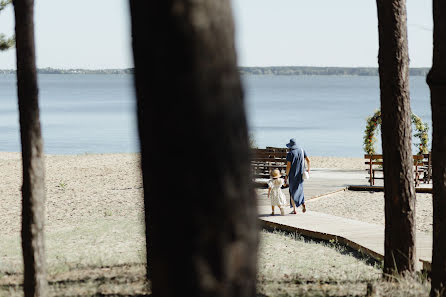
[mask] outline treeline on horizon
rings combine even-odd
[[[133,74],[134,72],[134,68],[118,69],[65,69],[45,68],[39,68],[38,70],[37,68],[37,73],[42,74]],[[0,74],[15,74],[17,70],[10,70],[12,69],[5,70],[1,70],[0,68]]]
[[[378,68],[374,67],[317,67],[295,66],[274,66],[270,67],[239,67],[240,72],[241,74],[262,75],[316,75],[361,76],[379,76]],[[412,76],[426,76],[431,68],[410,68],[409,75]]]
[[[245,75],[320,75],[343,76],[378,76],[378,68],[374,67],[318,67],[296,66],[272,66],[270,67],[239,67],[240,74]],[[37,70],[39,74],[134,74],[134,68],[118,69],[65,69],[45,68],[41,68]],[[409,73],[410,76],[426,76],[429,71],[429,68],[410,68]],[[16,70],[0,70],[0,74],[15,74]]]

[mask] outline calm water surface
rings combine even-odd
[[[292,136],[307,150],[310,155],[325,156],[362,156],[364,153],[362,148],[363,138],[367,117],[372,115],[380,106],[378,77],[336,76],[244,76],[247,99],[247,107],[251,133],[253,133],[256,144],[260,147],[271,146],[278,146],[283,147]],[[431,129],[431,116],[429,90],[424,77],[412,77],[410,80],[411,106],[413,113],[417,114]],[[376,148],[377,152],[381,152],[380,141]]]
[[[243,76],[249,128],[255,142],[259,147],[272,146],[284,146],[291,137],[295,137],[304,147],[310,155],[331,156],[363,156],[362,141],[366,118],[374,113],[379,106],[379,77],[317,76]],[[136,126],[134,94],[131,75],[40,75],[39,79],[42,128],[46,153],[55,154],[108,153],[115,152],[138,152],[138,142]],[[0,151],[20,151],[18,118],[15,75],[0,75]],[[412,110],[431,126],[429,90],[423,77],[412,77],[410,82],[411,90]],[[377,150],[381,151],[378,143]]]
[[[39,75],[39,95],[41,115],[42,130],[44,138],[44,148],[46,153],[57,154],[106,153],[117,152],[137,152],[137,133],[134,113],[135,107],[131,75]],[[15,75],[0,75],[0,151],[20,151],[19,132]]]

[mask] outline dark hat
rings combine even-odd
[[[297,149],[298,147],[297,143],[296,145],[296,140],[293,138],[291,138],[288,144],[286,144],[287,147],[291,149]]]

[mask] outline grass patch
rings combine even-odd
[[[109,216],[82,221],[75,225],[62,227],[51,228],[47,228],[46,237],[46,246],[48,270],[50,274],[62,273],[74,269],[86,267],[98,267],[122,265],[132,263],[143,263],[145,260],[145,237],[141,222],[138,218],[128,218]],[[23,264],[21,246],[20,234],[8,236],[2,236],[2,240],[0,240],[0,274],[14,274],[23,272]]]
[[[257,283],[258,296],[366,296],[368,291],[373,292],[377,296],[393,296],[397,297],[414,296],[429,296],[430,282],[422,275],[410,275],[403,277],[397,277],[392,281],[387,281],[382,278],[382,263],[335,242],[316,241],[296,234],[277,231],[270,231],[262,230],[259,252]]]
[[[261,237],[258,266],[259,278],[273,280],[288,280],[295,283],[307,282],[320,283],[371,281],[378,279],[381,274],[381,270],[378,265],[374,266],[368,264],[366,258],[360,259],[346,248],[337,244],[313,241],[298,235],[279,232],[262,231]]]
[[[372,261],[366,257],[334,242],[325,242],[315,241],[295,234],[265,231],[260,232],[257,283],[257,296],[366,296],[368,290],[378,296],[429,296],[430,283],[423,277],[418,275],[395,278],[393,282],[382,279],[382,269],[380,263]],[[50,296],[151,296],[150,285],[145,276],[145,256],[144,235],[141,219],[117,218],[112,216],[99,218],[72,226],[49,230],[47,238]],[[1,260],[0,265],[0,296],[22,296],[22,269],[20,241],[18,237],[0,241]]]
[[[54,275],[50,275],[48,280],[49,284],[49,296],[67,297],[70,296],[151,296],[150,283],[146,280],[145,265],[141,264],[135,264],[131,265],[124,265],[108,267],[87,267],[80,269],[76,269]],[[0,280],[0,296],[23,297],[22,279],[21,275],[9,275]]]

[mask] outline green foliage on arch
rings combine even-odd
[[[377,110],[373,115],[367,118],[367,122],[365,131],[363,147],[366,154],[376,154],[375,147],[376,140],[375,132],[377,127],[382,124],[381,117],[381,111]],[[423,154],[428,153],[428,126],[422,122],[421,118],[416,115],[412,113],[411,118],[412,122],[415,126],[416,133],[413,135],[420,141],[416,145],[418,149],[418,154]]]
[[[7,7],[8,5],[12,3],[12,0],[1,0],[0,3],[0,11],[1,11]]]
[[[15,37],[7,38],[6,38],[4,34],[0,34],[0,51],[4,51],[14,46],[15,44]],[[12,3],[12,0],[1,0],[0,3],[0,11],[1,11],[7,7],[8,5]]]

